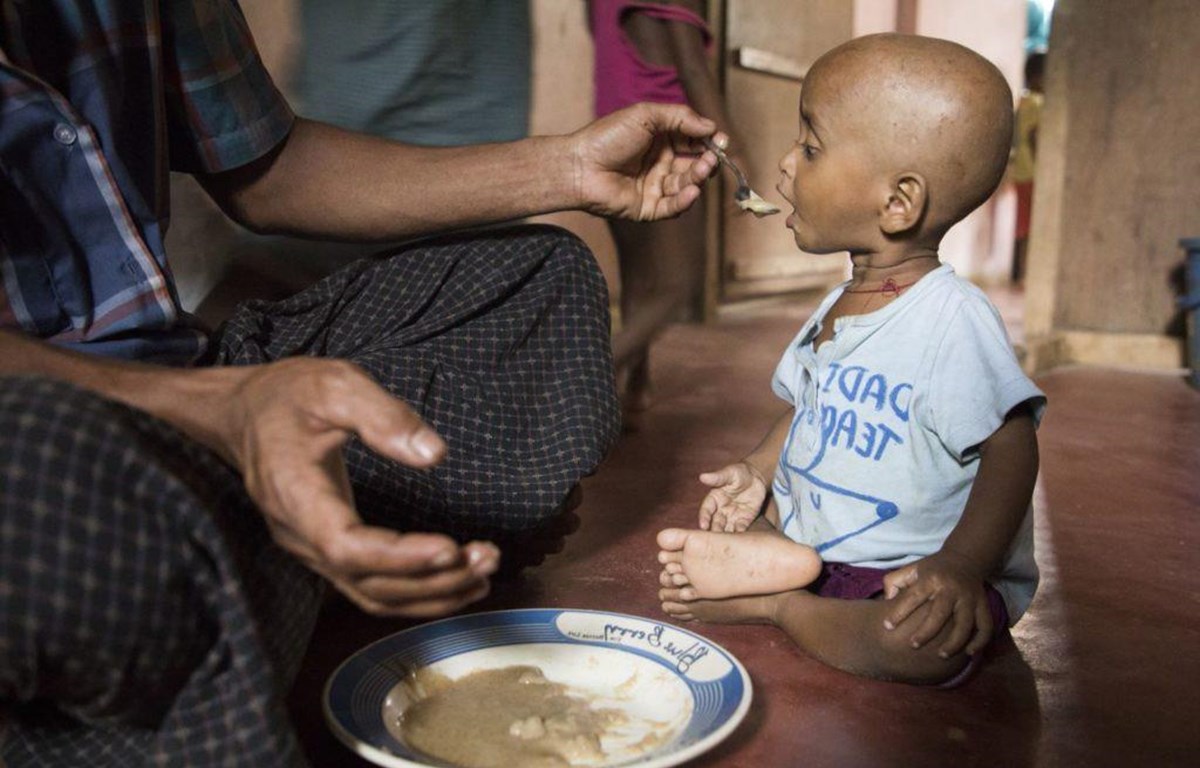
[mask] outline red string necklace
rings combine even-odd
[[[873,289],[863,289],[853,290],[848,288],[844,289],[844,293],[855,294],[882,294],[894,297],[898,297],[903,290],[914,285],[916,281],[903,284],[897,284],[893,278],[886,278],[882,283],[881,287]]]

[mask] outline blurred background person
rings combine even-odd
[[[632,2],[628,0],[588,0],[589,22],[594,42],[595,116],[600,117],[637,101],[688,104],[731,136],[730,153],[736,161],[737,140],[708,60],[712,36],[704,15],[704,0],[673,0],[669,2]],[[613,341],[615,362],[622,385],[627,426],[651,401],[648,346],[668,322],[696,317],[704,271],[706,225],[704,207],[699,204],[678,218],[654,223],[609,222],[617,250],[620,279],[620,325]]]
[[[295,86],[298,111],[311,118],[413,144],[447,146],[516,140],[527,136],[530,110],[531,38],[530,6],[527,1],[461,0],[301,0],[301,40]]]
[[[1020,96],[1016,110],[1013,152],[1008,176],[1015,186],[1017,197],[1017,215],[1011,279],[1015,283],[1022,283],[1025,274],[1027,247],[1030,228],[1038,133],[1043,104],[1043,77],[1045,54],[1041,52],[1033,52],[1026,58],[1024,78],[1025,85]]]

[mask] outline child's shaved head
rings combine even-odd
[[[917,173],[927,181],[927,205],[920,230],[938,236],[989,197],[1002,177],[1010,147],[1013,115],[1011,90],[1000,71],[980,55],[960,45],[941,39],[884,33],[855,39],[826,53],[811,68],[805,80],[803,101],[812,96],[839,112],[825,117],[839,121],[848,139],[865,143],[867,160],[882,174]]]

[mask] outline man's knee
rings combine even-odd
[[[566,252],[586,257],[594,261],[591,251],[583,240],[573,232],[557,225],[542,223],[525,223],[514,225],[496,230],[497,233],[519,238],[523,237],[544,240],[553,247],[560,248]]]
[[[137,441],[120,420],[125,408],[61,382],[35,378],[4,378],[0,390],[0,585],[0,700],[7,702],[46,699],[82,717],[131,717],[136,721],[161,716],[155,696],[182,685],[211,642],[212,628],[180,572],[181,537],[169,511],[146,501],[155,494],[138,462]]]
[[[500,231],[497,236],[503,239],[513,238],[523,240],[533,246],[536,251],[542,254],[546,264],[551,267],[549,274],[568,276],[591,289],[601,289],[607,297],[607,285],[595,256],[587,244],[577,235],[557,225],[536,223],[515,225]]]

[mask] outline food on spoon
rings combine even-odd
[[[749,197],[737,201],[738,206],[744,210],[749,211],[757,217],[761,217],[781,212],[778,207],[764,199],[752,190],[749,190]]]

